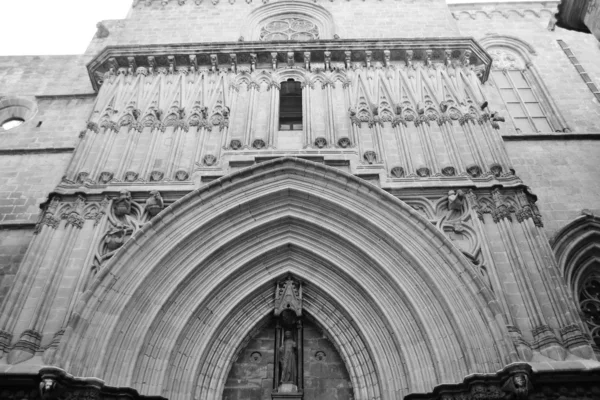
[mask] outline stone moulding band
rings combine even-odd
[[[250,70],[257,68],[275,68],[289,66],[289,53],[292,53],[296,66],[309,66],[316,62],[330,69],[340,65],[347,69],[356,64],[373,67],[378,63],[385,67],[395,64],[411,65],[412,61],[424,60],[446,64],[454,60],[461,65],[477,69],[482,82],[487,81],[493,60],[480,44],[472,38],[414,38],[410,39],[331,40],[304,42],[251,42],[132,46],[108,46],[86,66],[95,91],[99,90],[103,77],[107,74],[138,74],[140,67],[147,73],[165,72],[163,73],[190,72],[206,69],[214,71],[224,68],[235,72],[240,65]]]

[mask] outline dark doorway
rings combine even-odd
[[[279,120],[280,130],[302,130],[303,113],[302,88],[300,82],[296,82],[292,79],[288,79],[286,82],[282,82],[280,93],[280,111]]]

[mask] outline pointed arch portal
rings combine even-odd
[[[220,399],[230,367],[257,325],[273,312],[275,281],[290,273],[304,282],[304,308],[329,335],[346,366],[356,399],[398,399],[409,393],[428,391],[440,383],[459,382],[471,372],[495,372],[511,361],[514,352],[495,300],[464,256],[434,227],[410,207],[391,195],[353,176],[330,167],[295,158],[281,158],[248,168],[213,182],[172,204],[136,234],[99,274],[76,311],[60,344],[58,365],[76,376],[99,376],[112,386],[131,386],[144,394],[161,395],[170,399]]]

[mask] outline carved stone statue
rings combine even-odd
[[[457,211],[461,211],[464,201],[464,192],[461,190],[456,191],[452,190],[451,189],[448,193],[448,209],[450,210]]]
[[[113,206],[114,214],[119,217],[129,214],[131,211],[131,204],[132,200],[130,192],[126,189],[121,190],[118,198],[114,200]]]
[[[297,370],[296,355],[297,343],[293,340],[291,331],[286,331],[284,335],[284,344],[281,346],[280,351],[281,379],[280,383],[284,384],[286,383],[296,385],[297,383]]]
[[[56,387],[56,381],[52,379],[46,378],[39,383],[40,395],[41,399],[46,400],[52,398],[54,394]]]
[[[526,399],[533,388],[533,386],[530,381],[528,375],[524,373],[519,373],[508,379],[502,388],[503,391],[509,394],[509,398],[513,399],[522,400]]]
[[[152,216],[157,215],[164,207],[164,203],[162,197],[158,191],[150,191],[150,197],[146,201],[146,211]]]

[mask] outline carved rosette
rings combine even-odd
[[[364,160],[368,162],[366,163],[373,164],[377,162],[377,153],[371,150],[367,150],[363,155]]]
[[[232,139],[230,143],[230,148],[233,150],[238,150],[242,148],[242,144],[240,140],[236,139]]]
[[[349,138],[345,137],[343,137],[339,139],[337,143],[340,148],[347,148],[351,147],[352,144]]]
[[[266,147],[265,141],[261,139],[257,139],[253,141],[252,147],[256,149],[262,149]]]
[[[326,139],[322,137],[320,137],[316,139],[314,143],[315,147],[319,148],[323,148],[327,147],[327,143],[328,144]]]
[[[405,172],[403,167],[397,166],[395,167],[393,167],[390,172],[391,176],[395,178],[404,178],[405,176]]]

